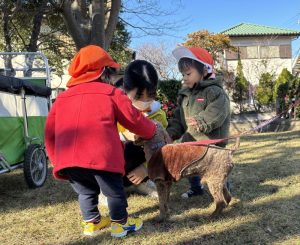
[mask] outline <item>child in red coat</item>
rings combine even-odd
[[[132,132],[146,139],[150,138],[154,135],[156,127],[152,121],[144,117],[132,104],[129,98],[120,90],[110,85],[112,76],[116,68],[120,67],[101,47],[90,45],[81,49],[74,58],[69,68],[69,73],[72,77],[67,84],[68,89],[58,96],[50,111],[46,122],[45,133],[45,140],[46,148],[49,158],[53,165],[53,173],[56,178],[69,180],[78,197],[84,221],[84,234],[92,235],[111,224],[111,235],[117,237],[125,236],[128,231],[136,231],[142,227],[141,219],[127,218],[127,202],[123,186],[122,177],[124,173],[124,163],[123,146],[119,138],[117,127],[117,122],[119,122]],[[107,197],[110,215],[110,219],[106,217],[101,217],[97,205],[100,191]]]

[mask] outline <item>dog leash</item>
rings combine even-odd
[[[262,128],[279,118],[287,112],[294,107],[295,107],[300,104],[300,99],[298,99],[298,100],[291,104],[287,109],[275,116],[252,128],[245,131],[236,135],[230,136],[226,138],[218,139],[207,139],[198,141],[188,142],[179,143],[179,144],[190,145],[208,145],[220,143],[231,139],[236,139],[236,138],[248,135],[250,135],[256,132],[257,130]]]

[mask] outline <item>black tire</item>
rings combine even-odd
[[[24,176],[29,188],[35,188],[43,186],[45,182],[47,177],[48,169],[47,157],[44,149],[38,144],[32,144],[26,149],[25,154],[24,164],[23,166]]]

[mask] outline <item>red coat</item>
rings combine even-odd
[[[131,102],[127,96],[120,90],[110,85],[96,81],[98,82],[83,83],[72,87],[58,96],[48,115],[45,128],[45,143],[47,152],[50,160],[54,166],[53,173],[56,178],[65,179],[58,171],[68,167],[78,167],[101,170],[124,174],[124,165],[123,146],[119,138],[117,127],[117,121],[134,133],[144,138],[149,139],[155,134],[155,124],[151,121],[143,116],[138,110],[133,107]]]

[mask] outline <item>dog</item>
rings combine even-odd
[[[185,177],[196,175],[201,176],[201,184],[206,184],[216,204],[216,208],[212,214],[212,216],[218,216],[222,211],[231,202],[231,196],[226,186],[226,180],[233,167],[232,157],[234,152],[238,149],[240,142],[240,138],[237,137],[235,146],[233,148],[229,149],[222,148],[214,145],[191,145],[183,143],[181,144],[170,144],[171,140],[166,131],[158,122],[157,125],[157,129],[155,134],[152,139],[146,141],[144,140],[136,143],[143,146],[145,154],[145,157],[148,163],[148,176],[156,184],[159,200],[159,208],[160,212],[159,219],[161,221],[165,220],[168,216],[168,206],[171,186],[172,182],[176,182]]]

